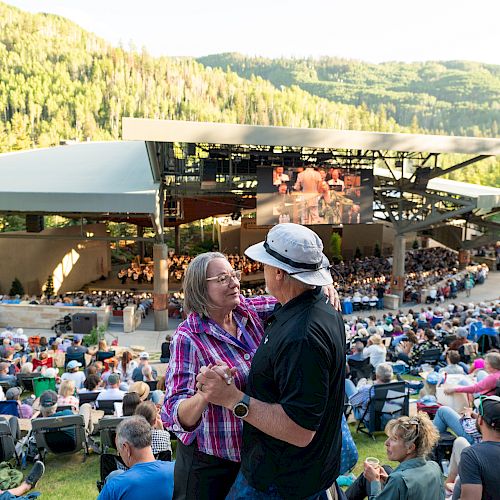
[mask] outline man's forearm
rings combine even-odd
[[[270,436],[298,447],[305,447],[311,442],[316,432],[304,428],[295,423],[285,412],[283,408],[280,404],[271,404],[260,401],[254,398],[250,398],[249,411],[249,415],[243,420]],[[243,397],[243,393],[239,391],[241,397],[226,407],[231,410],[236,403]]]

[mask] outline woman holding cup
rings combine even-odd
[[[426,413],[420,412],[414,417],[401,417],[388,423],[385,430],[388,437],[385,443],[388,460],[400,462],[399,466],[394,470],[388,465],[381,466],[378,459],[373,457],[367,457],[364,463],[364,471],[349,488],[346,492],[347,500],[361,500],[365,498],[385,500],[425,500],[429,499],[444,500],[445,496],[442,478],[441,470],[437,463],[426,460],[426,456],[432,449],[438,440],[440,436]]]

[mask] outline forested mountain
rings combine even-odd
[[[120,138],[122,116],[290,126],[382,131],[458,133],[462,130],[470,135],[497,135],[500,67],[477,65],[478,71],[463,69],[460,74],[469,75],[482,91],[463,93],[459,104],[454,103],[450,88],[463,86],[462,80],[449,75],[449,86],[442,85],[442,95],[423,98],[419,113],[412,111],[411,102],[417,109],[422,95],[428,94],[403,87],[416,71],[411,64],[371,65],[345,60],[335,71],[333,61],[266,60],[248,59],[232,55],[211,56],[198,61],[191,58],[152,57],[146,51],[113,46],[62,17],[45,14],[32,15],[0,2],[0,152],[59,144],[62,139],[93,140]],[[489,184],[500,183],[498,165],[491,161],[479,169],[458,172],[468,180]],[[432,115],[439,108],[440,123],[425,128],[423,117]],[[400,103],[377,95],[376,89],[399,96]],[[328,78],[333,82],[343,78],[345,91],[334,85],[328,90]],[[420,81],[423,89],[430,85],[422,69]],[[480,84],[483,73],[488,75],[489,87]],[[457,112],[462,108],[466,109],[462,120]],[[442,103],[449,103],[447,113]],[[440,64],[426,63],[431,68]],[[382,81],[393,82],[384,87]]]
[[[402,126],[423,129],[432,133],[443,134],[495,137],[499,135],[500,117],[500,66],[472,62],[458,61],[413,63],[409,64],[392,62],[379,64],[371,64],[358,61],[332,58],[310,59],[279,59],[249,58],[236,53],[227,53],[198,58],[205,66],[218,67],[234,71],[243,77],[260,76],[278,87],[295,85],[312,94],[337,102],[359,106],[364,104],[371,110],[379,114],[383,111],[386,117],[393,119]]]

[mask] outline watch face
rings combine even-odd
[[[240,417],[238,418],[243,418],[247,416],[249,410],[247,406],[243,403],[241,402],[237,404],[236,404],[233,410],[235,416]]]

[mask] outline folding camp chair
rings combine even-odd
[[[96,354],[96,361],[103,361],[106,359],[107,359],[111,358],[115,356],[115,351],[98,351]]]
[[[6,401],[0,401],[0,415],[9,415],[14,416],[18,418],[20,418],[19,411],[19,405],[17,401],[13,400],[8,400]]]
[[[7,381],[0,381],[0,387],[2,388],[4,393],[6,393],[6,391],[12,387],[11,383]]]
[[[157,389],[157,381],[146,381],[145,383],[149,386],[151,392]]]
[[[39,377],[33,379],[33,383],[34,393],[37,398],[46,390],[51,390],[56,391],[56,382],[55,378],[47,377]]]
[[[65,358],[64,367],[65,369],[67,365],[70,361],[74,360],[80,363],[84,368],[86,365],[85,353],[81,352],[83,353],[66,353]]]
[[[120,422],[129,417],[103,417],[99,422],[99,428],[101,445],[101,449],[102,453],[107,453],[111,449],[116,449],[115,441],[116,433],[116,429]]]
[[[81,405],[87,403],[91,404],[93,406],[99,394],[99,390],[94,392],[89,392],[79,393],[78,396],[80,404]]]
[[[365,358],[367,359],[361,361],[350,359],[348,361],[350,372],[350,378],[355,385],[362,378],[371,379],[373,371],[373,367],[370,363],[370,358]]]
[[[364,413],[358,424],[356,431],[365,433],[374,439],[373,432],[382,431],[389,420],[403,416],[408,416],[409,412],[409,391],[404,382],[394,382],[386,384],[374,384],[370,390],[370,400]]]
[[[482,355],[486,353],[491,349],[496,348],[496,349],[500,348],[500,342],[499,344],[498,333],[496,336],[492,336],[483,334],[478,338],[477,342],[478,348],[478,352]]]
[[[73,407],[70,405],[58,405],[56,409],[56,412],[59,412],[69,410],[73,412]]]
[[[16,375],[18,382],[19,386],[25,391],[32,393],[34,392],[33,383],[33,379],[36,378],[40,377],[42,375],[39,373],[28,373],[26,374],[20,373]]]
[[[12,435],[11,429],[7,421],[0,420],[0,462],[7,461],[15,457],[17,464],[19,465],[21,464],[19,456],[16,451],[15,441]]]
[[[439,362],[442,352],[443,351],[439,348],[431,348],[433,349],[428,349],[422,352],[420,355],[418,364],[422,364],[427,363],[433,365],[437,364]]]
[[[84,449],[84,462],[89,452],[86,436],[84,417],[81,415],[71,415],[69,416],[38,418],[32,420],[32,431],[41,460],[44,461],[48,452],[60,455],[74,454]]]
[[[105,416],[106,415],[114,415],[115,409],[114,404],[117,403],[122,403],[122,400],[116,399],[118,400],[103,400],[105,399],[97,400],[97,398],[95,404],[97,409],[104,411]]]

